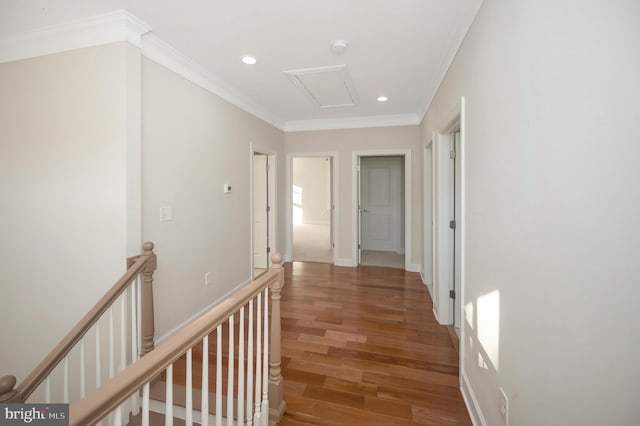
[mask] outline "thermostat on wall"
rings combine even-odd
[[[225,184],[223,185],[224,191],[224,193],[231,193],[231,185],[227,184]]]

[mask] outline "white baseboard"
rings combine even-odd
[[[439,320],[438,313],[435,307],[435,302],[434,304],[434,308],[432,309],[435,319],[438,324],[441,324]]]
[[[471,386],[464,370],[461,370],[461,392],[468,412],[474,426],[487,426],[486,422],[483,415],[472,387]]]
[[[335,266],[354,267],[358,266],[356,261],[355,261],[352,259],[335,259],[334,264]]]
[[[222,296],[215,300],[213,302],[202,309],[161,336],[157,336],[155,339],[155,346],[157,346],[165,340],[189,324],[220,303],[228,298],[234,293],[245,286],[252,282],[252,279],[250,279],[233,288]]]
[[[303,224],[314,225],[324,225],[329,226],[330,224],[330,222],[326,220],[303,220]]]
[[[409,264],[409,266],[406,270],[410,272],[416,272],[421,273],[422,271],[421,265],[419,264]]]

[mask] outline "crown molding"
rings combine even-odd
[[[284,131],[287,132],[348,129],[361,128],[402,126],[413,125],[419,125],[421,121],[421,117],[416,114],[398,114],[396,115],[387,115],[328,119],[320,119],[289,121],[285,123]]]
[[[279,119],[267,110],[250,99],[238,89],[222,80],[209,72],[202,66],[153,34],[149,33],[142,38],[142,54],[149,59],[154,61],[177,74],[234,105],[279,129],[284,131],[284,122]]]
[[[0,39],[0,63],[40,56],[76,49],[122,41],[126,41],[141,48],[141,36],[151,30],[150,26],[125,10],[117,10],[111,12],[18,34],[11,35]]]

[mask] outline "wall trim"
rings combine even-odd
[[[480,408],[478,401],[466,375],[465,371],[461,371],[460,382],[461,386],[460,387],[464,402],[470,417],[474,426],[478,425],[487,426],[486,420],[485,419]]]
[[[416,272],[421,274],[422,276],[422,269],[420,264],[419,264],[411,263],[413,264],[409,264],[406,270],[410,272]]]
[[[395,115],[387,115],[323,119],[302,120],[290,121],[286,122],[283,129],[286,133],[287,132],[326,130],[385,127],[419,125],[421,121],[421,117],[416,114],[399,114]]]
[[[155,344],[156,348],[161,343],[186,326],[225,300],[233,294],[254,281],[250,278],[231,289],[220,297],[216,299],[211,303],[203,308],[162,335],[155,338]]]
[[[253,101],[238,89],[212,74],[199,64],[153,34],[148,34],[143,38],[142,49],[142,54],[146,57],[174,72],[184,78],[264,121],[281,130],[284,128],[284,123],[264,108]]]
[[[77,49],[123,41],[127,41],[137,47],[142,47],[141,36],[150,31],[151,27],[130,13],[125,10],[117,10],[112,12],[41,28],[22,33],[10,35],[0,39],[0,63],[57,53]]]
[[[322,119],[298,120],[285,122],[246,95],[242,90],[224,81],[193,60],[153,34],[150,26],[126,10],[120,9],[114,11],[7,36],[0,39],[0,63],[7,62],[117,42],[126,41],[141,49],[143,55],[199,86],[252,115],[285,132],[418,125],[424,116],[413,113],[403,114]]]
[[[349,259],[344,258],[340,259],[335,259],[334,264],[335,266],[350,267],[357,267],[357,261],[356,263],[353,259]]]

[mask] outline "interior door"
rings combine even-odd
[[[254,268],[263,269],[268,268],[268,171],[267,155],[255,153],[253,157],[253,246]]]
[[[402,157],[362,157],[361,162],[361,181],[362,239],[361,246],[363,250],[387,251],[400,252],[401,218],[402,195],[401,191]]]

